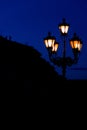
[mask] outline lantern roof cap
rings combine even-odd
[[[82,44],[82,40],[77,36],[76,31],[73,35],[73,36],[70,41],[80,41]]]
[[[44,38],[44,40],[48,40],[51,39],[56,40],[55,36],[52,36],[50,31],[49,33],[48,31],[48,36]]]
[[[64,17],[62,20],[62,23],[59,23],[59,26],[70,26],[67,22],[66,24],[66,19]]]

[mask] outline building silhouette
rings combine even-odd
[[[41,89],[41,91],[43,90],[44,92],[44,87],[47,91],[53,85],[57,84],[58,80],[64,80],[62,76],[58,75],[58,74],[54,69],[54,67],[49,64],[46,60],[42,58],[40,53],[32,47],[30,46],[24,45],[20,43],[13,41],[12,41],[6,37],[4,37],[0,36],[0,81],[2,81],[1,84],[2,82],[1,86],[10,86],[14,87],[18,85],[18,86],[22,87],[20,86],[24,87],[25,96],[26,95],[31,94],[31,93],[35,94],[37,92],[38,94]]]
[[[15,95],[14,91],[17,92],[18,88],[21,92],[21,88],[23,90],[22,94],[25,96],[39,95],[43,96],[52,95],[60,95],[60,89],[62,90],[61,93],[64,92],[65,94],[65,88],[76,88],[74,89],[78,91],[80,87],[81,89],[80,93],[82,90],[82,85],[83,87],[86,85],[86,82],[73,80],[67,81],[69,80],[65,79],[55,71],[54,67],[50,65],[50,63],[46,61],[46,60],[42,58],[40,53],[32,47],[27,45],[22,44],[15,41],[12,41],[10,37],[9,39],[6,37],[0,36],[0,88],[6,88],[6,92],[12,90],[12,92],[11,93]],[[77,84],[79,83],[81,86],[81,87]],[[84,84],[85,82],[85,85]],[[10,92],[9,93],[10,95]]]

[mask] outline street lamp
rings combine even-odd
[[[57,42],[55,37],[50,34],[52,33],[48,32],[48,36],[44,38],[44,42],[46,47],[47,48],[50,60],[55,64],[60,67],[62,67],[62,74],[65,79],[66,73],[66,67],[68,66],[72,66],[72,65],[77,63],[79,56],[82,46],[82,40],[78,37],[76,33],[75,32],[72,38],[71,38],[69,42],[70,42],[70,45],[72,49],[73,55],[74,53],[74,58],[68,57],[66,57],[66,38],[67,38],[70,25],[66,23],[66,21],[67,20],[63,19],[62,23],[59,24],[58,27],[60,31],[61,36],[62,34],[63,40],[63,53],[62,57],[57,56],[57,52],[59,47],[59,43]]]

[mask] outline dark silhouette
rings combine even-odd
[[[75,87],[76,83],[77,82],[70,81],[66,79],[65,79],[54,70],[54,67],[49,64],[49,62],[45,61],[46,60],[41,57],[41,54],[32,47],[30,46],[24,45],[20,43],[13,41],[10,40],[1,36],[0,37],[0,87],[6,87],[7,89],[11,88],[13,92],[15,88],[17,88],[16,91],[20,86],[20,90],[22,87],[24,91],[23,92],[25,96],[38,95],[44,96],[51,95],[59,95],[59,91],[57,90],[64,88],[70,88]],[[78,80],[77,83],[78,85]]]
[[[50,65],[45,59],[41,58],[41,54],[32,47],[15,42],[1,36],[0,37],[0,79],[1,81],[5,81],[2,85],[7,82],[7,85],[14,86],[14,87],[18,85],[21,87],[21,85],[24,87],[25,91],[25,95],[31,95],[31,93],[35,94],[36,92],[39,93],[40,93],[41,90],[41,94],[45,89],[47,92],[49,87],[50,88],[53,84],[53,87],[58,81],[59,80],[63,80],[63,77],[58,75],[58,73],[54,70],[53,66]],[[42,90],[43,88],[43,91]],[[31,91],[33,92],[30,92]]]

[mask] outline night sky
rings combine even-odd
[[[7,36],[11,35],[12,36],[12,40],[15,41],[32,46],[39,51],[46,60],[48,60],[48,55],[47,51],[43,42],[43,38],[47,36],[48,31],[52,32],[52,35],[54,35],[59,43],[60,43],[59,51],[59,55],[61,55],[60,50],[62,50],[62,44],[59,30],[58,29],[58,25],[62,20],[62,18],[66,18],[66,22],[70,24],[69,33],[69,38],[71,38],[72,37],[74,32],[76,32],[78,36],[82,39],[83,43],[83,45],[80,57],[77,65],[73,65],[72,67],[79,68],[87,68],[87,32],[86,34],[87,28],[87,0],[40,0],[2,0],[4,1],[0,1],[0,35]],[[72,79],[87,79],[87,70],[71,70],[70,68],[68,69],[67,70],[67,78]],[[72,51],[68,40],[67,42],[67,51],[69,56],[72,56]],[[58,70],[59,74],[61,74],[61,70],[59,67]]]

